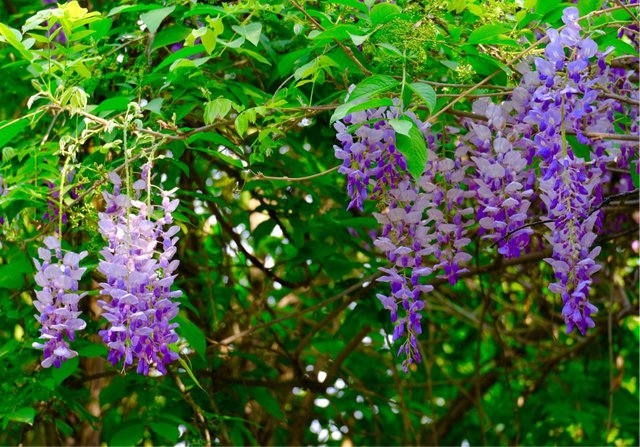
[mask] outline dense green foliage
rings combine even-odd
[[[473,238],[476,255],[467,274],[454,286],[437,279],[427,300],[420,343],[423,361],[404,374],[391,341],[392,323],[375,294],[384,288],[375,280],[386,261],[374,247],[369,233],[379,227],[370,212],[347,211],[346,180],[337,172],[332,121],[346,116],[345,94],[352,83],[367,89],[370,108],[395,95],[441,132],[455,126],[477,96],[500,97],[519,81],[515,63],[541,50],[534,43],[548,26],[561,26],[562,5],[552,0],[397,1],[398,5],[357,0],[200,2],[179,0],[161,2],[101,1],[47,5],[35,0],[4,0],[0,15],[0,175],[8,192],[0,198],[0,388],[0,445],[36,445],[172,445],[176,443],[239,445],[442,445],[479,444],[638,445],[638,360],[639,356],[637,202],[607,208],[607,221],[622,221],[620,231],[604,235],[592,300],[600,310],[590,332],[565,334],[559,298],[546,288],[553,276],[546,249],[504,260],[488,242]],[[104,243],[97,229],[108,172],[122,168],[127,149],[136,174],[146,160],[153,160],[154,181],[182,200],[174,216],[182,231],[178,245],[180,302],[178,350],[182,355],[165,376],[147,377],[111,366],[98,331],[106,326],[98,308],[99,252]],[[40,328],[34,317],[34,258],[45,237],[57,231],[59,220],[42,219],[61,205],[66,216],[62,229],[63,247],[88,251],[81,288],[91,293],[79,303],[88,326],[71,345],[80,354],[57,369],[41,367],[42,351],[31,348]],[[637,23],[640,10],[622,2],[578,1],[585,27],[602,50],[614,46],[609,58],[630,69],[637,68],[637,53],[628,36],[618,37],[619,30]],[[62,188],[64,202],[49,204],[54,189]]]

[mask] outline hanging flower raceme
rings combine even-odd
[[[488,101],[478,100],[473,105],[473,112],[487,118],[487,125],[470,122],[466,123],[469,131],[460,138],[460,146],[468,148],[475,166],[473,183],[469,186],[475,191],[475,198],[478,204],[476,218],[480,226],[479,233],[484,238],[496,241],[498,248],[498,253],[508,258],[517,257],[527,248],[533,231],[524,225],[534,192],[532,188],[534,181],[533,170],[526,170],[527,164],[524,151],[517,149],[511,141],[518,141],[514,130],[506,127],[511,117],[507,114],[508,106],[494,104]]]
[[[553,267],[557,282],[550,284],[550,290],[560,294],[563,300],[563,313],[568,333],[576,326],[583,335],[594,323],[590,316],[598,310],[588,300],[592,275],[600,268],[594,261],[601,248],[592,246],[602,224],[603,212],[597,208],[602,200],[602,185],[608,183],[607,163],[614,161],[620,150],[609,141],[589,138],[588,133],[615,133],[614,112],[624,111],[617,99],[599,97],[598,86],[610,84],[610,73],[602,53],[592,39],[582,37],[578,10],[572,7],[564,9],[563,20],[565,27],[559,32],[553,28],[547,31],[549,43],[543,56],[534,58],[538,76],[526,75],[522,84],[529,94],[520,96],[529,112],[523,121],[533,127],[532,147],[539,162],[540,175],[538,186],[548,219],[547,227],[552,231],[547,237],[553,248],[553,255],[545,260]],[[587,152],[579,155],[575,152],[580,144],[589,146]],[[570,141],[567,136],[574,134],[577,141]],[[598,64],[590,63],[593,57],[598,57]],[[584,157],[590,157],[589,167]]]
[[[42,289],[36,291],[36,298],[34,305],[39,313],[36,318],[42,326],[40,330],[42,342],[33,342],[33,347],[44,350],[44,359],[41,363],[43,367],[47,368],[53,365],[60,368],[61,363],[73,357],[77,356],[77,352],[70,349],[69,342],[75,339],[75,331],[85,329],[86,323],[79,318],[78,301],[87,294],[78,292],[78,283],[86,269],[79,267],[79,262],[87,256],[87,252],[76,253],[62,250],[60,240],[50,235],[44,241],[44,246],[38,249],[39,260],[34,258],[37,271],[35,278],[36,284]]]
[[[351,113],[335,125],[340,146],[335,147],[336,157],[344,161],[339,171],[347,175],[348,192],[352,199],[348,208],[363,209],[363,201],[368,198],[378,201],[381,212],[374,214],[382,229],[374,244],[385,253],[391,265],[380,269],[384,274],[378,280],[390,284],[391,294],[378,294],[378,298],[391,315],[394,326],[393,341],[404,338],[397,355],[404,357],[403,369],[408,370],[409,365],[420,362],[420,354],[416,338],[422,331],[420,321],[424,303],[422,295],[432,290],[427,278],[434,273],[455,285],[459,274],[467,271],[464,266],[472,257],[462,249],[471,241],[466,235],[468,227],[472,224],[473,210],[467,204],[472,192],[462,188],[469,162],[461,162],[465,154],[456,152],[456,161],[436,156],[436,138],[430,134],[429,125],[422,122],[411,112],[401,113],[397,107],[384,107]],[[421,132],[430,148],[424,173],[416,182],[408,172],[406,159],[396,146],[396,132],[387,120],[408,116]],[[352,136],[345,124],[358,126]]]
[[[412,112],[401,113],[398,107],[390,107],[374,108],[352,113],[346,116],[343,121],[337,121],[334,125],[340,145],[334,146],[336,158],[343,160],[343,164],[338,171],[347,176],[348,195],[352,198],[347,209],[356,208],[362,210],[364,201],[369,198],[376,199],[398,184],[407,177],[407,166],[406,159],[398,149],[396,143],[396,133],[387,120],[398,118],[402,115],[410,117],[422,131],[426,124],[420,122]],[[358,126],[354,133],[350,133],[347,126]],[[371,195],[369,194],[370,184],[373,185]]]
[[[99,333],[109,348],[109,359],[114,365],[123,359],[123,367],[128,367],[137,361],[137,372],[146,375],[153,366],[162,374],[166,373],[166,365],[178,358],[178,354],[170,350],[168,345],[179,341],[175,329],[179,325],[170,322],[178,314],[178,303],[172,300],[181,295],[180,291],[171,291],[179,261],[172,259],[176,252],[178,226],[173,224],[172,212],[178,207],[178,199],[171,200],[171,193],[163,191],[161,205],[157,207],[162,217],[154,217],[154,207],[139,200],[144,189],[149,194],[148,182],[149,166],[144,165],[142,178],[134,183],[135,200],[122,192],[122,179],[115,173],[110,174],[114,192],[103,192],[106,203],[105,213],[100,213],[99,230],[108,243],[101,251],[102,258],[97,269],[106,277],[100,293],[111,298],[110,302],[98,301],[110,326]]]

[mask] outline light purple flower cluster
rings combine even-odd
[[[340,145],[334,146],[336,158],[343,160],[343,164],[338,171],[347,175],[348,194],[352,199],[347,209],[356,208],[362,211],[364,202],[369,196],[369,190],[370,182],[374,183],[371,199],[379,198],[388,190],[399,184],[402,179],[406,177],[406,171],[407,167],[405,158],[396,147],[396,135],[394,130],[386,120],[399,117],[399,111],[397,107],[385,107],[377,109],[368,109],[347,115],[342,122],[338,121],[334,125]],[[350,133],[347,126],[359,124],[354,134]],[[415,115],[408,115],[417,122]]]
[[[506,124],[511,119],[508,113],[511,109],[509,104],[499,105],[487,101],[479,100],[473,104],[473,112],[487,117],[487,125],[470,122],[465,123],[468,127],[468,132],[460,138],[460,145],[469,147],[475,167],[475,180],[470,186],[474,190],[478,206],[476,217],[480,226],[479,233],[487,239],[498,241],[498,253],[508,258],[520,256],[521,252],[528,246],[532,229],[524,226],[534,193],[532,188],[535,178],[532,171],[527,172],[526,168],[528,164],[523,151],[515,147],[512,141],[516,140],[513,130],[507,129]]]
[[[466,271],[465,265],[472,257],[462,249],[471,241],[466,237],[467,229],[472,223],[473,209],[465,202],[474,194],[461,188],[469,162],[460,162],[464,154],[456,153],[456,161],[448,158],[440,158],[430,149],[424,173],[416,183],[408,173],[405,158],[396,146],[396,134],[387,119],[399,118],[401,112],[395,107],[371,109],[351,114],[335,125],[340,146],[335,147],[336,157],[344,161],[340,171],[347,175],[348,191],[352,199],[348,207],[363,210],[363,201],[368,198],[376,199],[386,209],[374,215],[383,229],[374,244],[384,252],[392,266],[380,269],[384,274],[378,281],[390,283],[390,295],[378,294],[380,301],[390,312],[394,326],[393,341],[405,338],[397,354],[406,356],[402,366],[406,371],[410,364],[421,361],[416,336],[421,333],[420,319],[424,303],[420,295],[433,289],[427,278],[434,273],[454,284],[459,274]],[[428,126],[411,113],[404,113],[417,124],[431,149],[435,149],[436,139],[430,133]],[[353,135],[347,130],[347,125],[358,126]],[[432,266],[425,264],[429,256],[433,259]]]
[[[600,247],[591,248],[597,235],[593,232],[598,213],[589,214],[590,207],[594,200],[592,192],[597,178],[587,179],[584,163],[567,157],[563,161],[563,171],[559,176],[540,181],[541,197],[548,210],[548,216],[552,222],[546,224],[552,232],[546,237],[553,247],[553,256],[544,260],[553,267],[557,281],[549,285],[550,290],[561,295],[564,305],[562,312],[569,334],[576,326],[584,336],[587,329],[595,325],[591,317],[598,309],[588,301],[592,275],[601,268],[594,261],[600,251]]]
[[[34,342],[33,347],[44,350],[44,359],[41,363],[46,369],[52,365],[60,367],[62,362],[77,356],[77,352],[70,349],[69,342],[75,340],[75,331],[84,329],[86,325],[85,321],[79,318],[78,301],[87,294],[78,292],[78,283],[86,269],[79,267],[79,263],[87,254],[86,250],[78,254],[62,250],[60,240],[50,235],[44,241],[44,246],[37,249],[40,260],[33,258],[37,271],[35,278],[36,284],[42,289],[36,291],[37,300],[33,303],[39,313],[36,318],[42,326],[40,330],[42,342]]]
[[[583,38],[577,8],[564,9],[564,28],[547,30],[549,42],[543,54],[518,65],[522,80],[507,99],[498,105],[483,97],[472,105],[473,118],[462,118],[462,127],[467,131],[455,136],[459,129],[447,128],[450,141],[437,141],[444,136],[433,137],[429,126],[410,115],[422,133],[428,149],[428,158],[423,175],[415,181],[407,172],[407,162],[396,146],[395,132],[388,120],[401,114],[396,107],[364,110],[349,115],[335,125],[339,145],[335,146],[335,156],[344,162],[339,171],[347,176],[347,188],[351,200],[348,207],[362,210],[365,199],[374,199],[382,211],[374,214],[382,229],[374,245],[385,253],[390,265],[380,269],[384,273],[378,280],[390,284],[390,293],[376,295],[394,322],[393,341],[406,337],[397,354],[406,356],[403,368],[421,360],[416,336],[421,333],[420,314],[425,305],[422,294],[432,290],[431,277],[446,278],[453,286],[472,256],[464,250],[471,244],[467,229],[476,223],[479,236],[496,242],[499,255],[516,258],[528,250],[534,232],[530,220],[538,215],[530,210],[536,200],[546,216],[532,224],[545,223],[549,232],[545,237],[553,249],[553,255],[545,260],[554,268],[556,280],[548,287],[563,298],[563,314],[568,334],[576,327],[583,334],[594,325],[592,316],[598,309],[588,301],[593,276],[600,268],[594,261],[601,249],[593,245],[602,226],[603,214],[599,208],[606,188],[612,177],[608,165],[627,167],[637,159],[636,145],[617,142],[599,135],[615,134],[617,129],[638,133],[638,93],[632,81],[633,71],[609,67],[606,56],[589,37]],[[614,191],[629,191],[632,179],[625,173],[612,187]],[[621,113],[630,118],[630,129],[616,121]],[[448,153],[452,141],[456,148],[452,158]],[[630,101],[620,101],[620,96],[628,97]]]
[[[398,355],[404,354],[406,358],[402,365],[406,371],[411,363],[420,361],[420,354],[416,336],[422,332],[420,320],[424,302],[420,295],[434,289],[429,285],[421,284],[420,279],[432,274],[432,269],[423,265],[423,256],[436,237],[427,231],[427,227],[423,225],[423,213],[428,204],[424,196],[419,196],[417,189],[411,185],[410,179],[405,179],[396,188],[389,191],[391,203],[387,212],[373,214],[382,227],[382,235],[375,240],[374,245],[383,251],[391,263],[390,268],[379,268],[385,274],[377,280],[391,284],[391,295],[377,294],[378,298],[391,315],[391,321],[394,325],[393,342],[406,336],[406,340],[400,347]],[[398,305],[406,316],[398,318]]]
[[[594,260],[600,249],[591,247],[602,220],[602,211],[597,211],[588,216],[588,211],[602,200],[602,185],[607,178],[606,163],[613,161],[611,141],[591,140],[586,132],[614,133],[614,111],[621,112],[622,108],[617,100],[609,98],[599,98],[600,92],[597,87],[605,78],[604,54],[599,53],[596,43],[590,38],[582,38],[578,10],[572,7],[564,9],[563,20],[565,27],[559,32],[553,28],[547,31],[549,41],[544,56],[535,58],[537,77],[529,74],[522,85],[529,94],[526,106],[528,113],[523,121],[531,126],[535,135],[531,144],[539,161],[541,177],[538,187],[550,221],[547,225],[552,233],[546,237],[553,247],[553,257],[546,260],[553,267],[558,281],[550,285],[551,290],[561,294],[564,303],[563,314],[569,333],[576,327],[583,333],[594,324],[590,316],[596,309],[588,300],[592,274],[599,269]],[[592,164],[588,167],[584,156],[578,157],[566,134],[575,134],[578,144],[588,145]],[[600,61],[594,71],[591,59],[595,57]]]
[[[148,375],[152,366],[165,375],[167,365],[178,358],[178,354],[170,350],[168,345],[179,341],[175,329],[179,325],[170,322],[178,314],[178,303],[172,300],[181,295],[181,291],[171,291],[179,261],[172,259],[176,252],[178,226],[173,225],[172,213],[178,206],[178,199],[170,200],[171,193],[163,191],[161,206],[152,207],[140,200],[143,191],[148,188],[149,165],[144,165],[141,179],[134,182],[135,200],[122,191],[122,179],[115,173],[110,174],[114,192],[103,192],[106,203],[106,212],[100,213],[99,230],[108,243],[101,251],[102,258],[97,269],[106,277],[106,282],[100,284],[102,289],[100,293],[111,298],[110,302],[98,301],[110,326],[99,333],[109,348],[109,359],[114,365],[123,359],[123,369],[137,361],[137,373]],[[154,216],[155,207],[161,213],[161,217]]]

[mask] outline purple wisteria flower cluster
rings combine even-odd
[[[390,293],[376,295],[389,312],[394,325],[393,340],[405,339],[397,355],[405,357],[403,368],[421,360],[417,336],[421,331],[421,313],[425,306],[424,294],[431,291],[434,278],[439,277],[454,285],[473,256],[466,251],[471,244],[470,229],[495,246],[498,254],[507,258],[519,257],[530,250],[535,226],[546,229],[544,237],[535,241],[550,244],[553,254],[544,260],[553,268],[555,279],[548,289],[560,295],[567,334],[577,328],[583,336],[594,323],[592,315],[598,311],[589,299],[593,275],[601,268],[595,261],[601,249],[594,243],[603,226],[604,215],[600,206],[606,193],[626,192],[632,189],[631,176],[627,174],[613,176],[610,167],[630,169],[637,160],[637,145],[600,137],[621,131],[638,134],[638,92],[633,82],[634,70],[613,67],[607,62],[610,49],[602,53],[593,39],[583,35],[577,7],[569,7],[563,11],[563,27],[546,31],[548,42],[543,53],[518,65],[522,81],[505,100],[498,104],[485,97],[476,101],[469,116],[461,119],[461,129],[447,128],[447,136],[433,134],[430,127],[410,112],[401,113],[398,107],[385,107],[352,113],[334,125],[338,141],[334,155],[344,163],[338,171],[346,175],[350,209],[363,210],[366,199],[376,200],[380,213],[373,213],[382,228],[374,245],[386,255],[390,265],[382,267],[380,281],[390,284]],[[396,132],[387,120],[408,115],[424,136],[428,156],[423,175],[416,179],[407,173],[407,160],[397,146]],[[620,116],[628,116],[629,128],[618,122]]]
[[[496,241],[498,248],[497,252],[507,258],[518,257],[529,245],[532,229],[524,226],[534,193],[535,172],[526,169],[528,162],[524,152],[516,147],[514,142],[518,140],[515,129],[506,126],[510,116],[511,107],[508,102],[502,105],[494,104],[487,100],[482,99],[473,103],[473,112],[487,118],[486,125],[469,121],[464,123],[468,131],[459,140],[459,147],[467,147],[475,167],[474,176],[470,188],[475,191],[477,206],[476,218],[479,224],[479,233],[486,239]]]
[[[343,122],[336,122],[335,127],[341,146],[335,146],[335,156],[344,162],[338,171],[348,176],[348,193],[352,199],[348,207],[363,210],[363,201],[370,197],[368,190],[370,181],[375,182],[371,198],[376,199],[388,190],[398,185],[405,175],[407,167],[405,158],[396,147],[396,133],[386,120],[396,118],[400,115],[397,107],[386,107],[378,109],[371,109],[353,113],[345,117]],[[347,126],[361,124],[353,135],[348,131]],[[419,124],[414,114],[409,114],[411,118]]]
[[[590,37],[583,37],[577,7],[565,8],[562,19],[565,25],[560,31],[553,29],[546,31],[549,42],[543,56],[534,58],[536,72],[530,72],[527,67],[521,67],[524,74],[519,99],[527,113],[522,122],[530,127],[524,138],[539,164],[540,174],[537,187],[547,215],[550,234],[546,236],[553,249],[553,256],[545,260],[553,267],[557,281],[549,286],[551,290],[560,294],[564,304],[562,312],[569,333],[576,326],[583,335],[588,328],[595,326],[591,316],[597,309],[588,299],[592,275],[599,269],[594,260],[601,249],[593,246],[597,233],[602,225],[603,213],[598,207],[603,197],[603,185],[608,183],[610,176],[606,169],[607,163],[613,163],[620,151],[612,141],[589,137],[594,133],[615,134],[615,113],[624,113],[623,105],[616,99],[603,97],[601,87],[611,84],[611,70],[605,60],[606,54],[599,51],[596,43]],[[579,145],[585,145],[588,149],[578,153]],[[567,135],[576,135],[573,144]]]
[[[100,214],[99,231],[108,243],[100,252],[103,258],[97,270],[107,278],[101,285],[101,295],[110,297],[109,301],[99,300],[98,304],[104,310],[103,317],[109,321],[109,327],[99,332],[109,349],[108,359],[115,365],[122,359],[124,368],[137,363],[137,372],[147,375],[152,367],[162,374],[166,374],[166,365],[177,359],[178,354],[170,350],[168,345],[179,341],[175,329],[179,325],[170,322],[178,314],[178,303],[173,300],[181,295],[181,291],[171,291],[179,261],[175,260],[178,226],[173,224],[172,212],[178,207],[178,199],[171,199],[171,192],[162,191],[162,204],[156,207],[140,200],[145,190],[148,200],[150,192],[150,167],[147,163],[142,170],[142,176],[131,186],[135,192],[135,198],[122,191],[122,179],[113,171],[109,177],[113,187],[112,192],[102,192],[106,203],[106,211]]]
[[[397,106],[352,113],[335,124],[340,145],[335,146],[336,157],[344,161],[340,171],[347,175],[349,193],[352,199],[348,207],[363,210],[363,201],[370,196],[386,206],[385,210],[374,215],[383,229],[374,244],[386,254],[391,266],[380,270],[385,274],[378,280],[390,284],[391,295],[377,294],[381,302],[390,313],[394,326],[393,341],[405,338],[398,353],[406,357],[403,367],[406,371],[411,364],[421,361],[416,336],[421,333],[420,317],[425,304],[420,295],[433,290],[425,279],[433,273],[455,285],[459,274],[467,271],[464,266],[472,257],[462,249],[471,242],[466,236],[474,209],[465,204],[471,193],[459,187],[464,178],[468,164],[446,158],[439,158],[433,150],[429,152],[424,174],[415,182],[408,173],[405,156],[396,148],[396,133],[387,120],[400,117]],[[404,113],[417,125],[431,148],[435,148],[436,138],[430,135],[429,127],[412,113]],[[433,256],[436,265],[427,266],[424,262],[427,256]],[[354,135],[349,133],[345,124],[359,126]],[[369,196],[369,186],[373,193]]]
[[[36,291],[37,300],[33,303],[39,313],[36,318],[41,325],[40,336],[43,342],[33,342],[33,347],[44,350],[44,358],[41,364],[46,368],[53,366],[60,367],[62,362],[79,355],[69,347],[69,341],[75,340],[75,331],[84,329],[86,325],[85,321],[79,318],[78,301],[87,294],[79,291],[79,281],[87,268],[79,267],[79,262],[87,256],[87,252],[76,253],[62,250],[60,240],[52,235],[44,239],[44,246],[38,249],[39,260],[34,257],[34,261],[37,271],[35,278],[36,284],[42,289]]]

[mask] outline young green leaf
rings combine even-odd
[[[428,84],[419,82],[415,82],[407,85],[427,106],[430,112],[433,112],[436,106],[436,94],[433,88]]]
[[[468,39],[468,43],[473,44],[486,43],[490,44],[495,42],[499,37],[501,35],[507,33],[510,29],[501,25],[491,24],[487,24],[481,26],[473,31],[470,35]]]
[[[427,150],[425,140],[417,126],[413,121],[410,121],[410,128],[407,135],[400,133],[396,133],[396,145],[398,149],[406,158],[409,172],[416,181],[424,172],[427,160]]]
[[[33,54],[29,51],[27,49],[21,40],[21,36],[18,31],[8,27],[2,23],[0,23],[0,34],[4,39],[21,53],[26,59],[30,61],[34,58]]]
[[[141,20],[147,27],[152,34],[155,34],[160,26],[163,20],[173,12],[176,6],[168,6],[170,7],[161,8],[157,9],[141,14]]]
[[[397,17],[401,12],[400,8],[396,5],[392,3],[379,3],[373,7],[369,15],[371,21],[374,26],[380,25],[389,22]]]
[[[363,102],[357,101],[351,101],[337,107],[330,119],[330,123],[340,120],[350,113],[363,110],[393,105],[393,101],[389,98],[374,98]]]
[[[261,34],[262,28],[262,24],[259,22],[255,22],[245,25],[236,25],[232,26],[233,30],[250,42],[255,46],[257,46],[259,42]]]
[[[207,102],[205,106],[204,117],[205,124],[209,124],[214,123],[216,119],[220,118],[224,118],[229,112],[234,104],[233,102],[226,98],[218,98],[214,100]]]
[[[29,407],[25,407],[20,409],[6,415],[6,418],[12,421],[28,424],[32,426],[35,418],[36,412],[33,408]]]
[[[349,97],[349,100],[352,101],[361,98],[365,98],[388,91],[399,85],[399,81],[388,75],[375,75],[368,78],[358,84]]]

